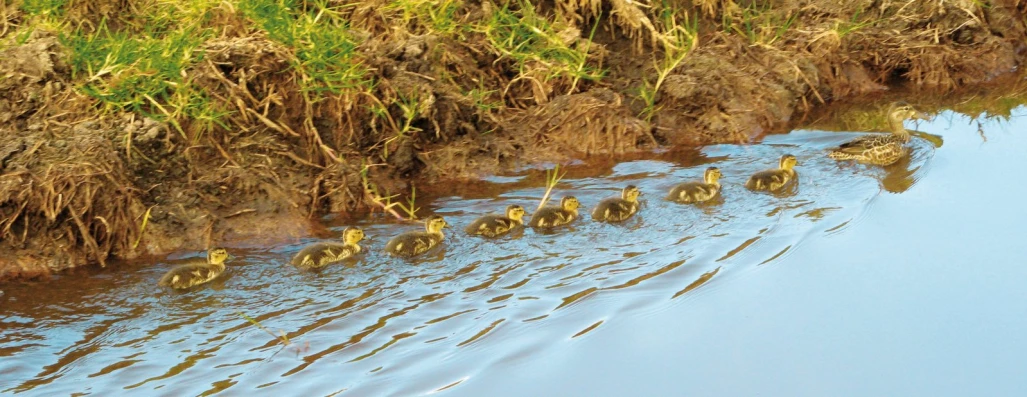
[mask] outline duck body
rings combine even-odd
[[[220,248],[216,248],[209,251],[206,259],[200,259],[176,266],[170,270],[159,280],[158,285],[162,287],[169,287],[173,289],[188,289],[212,281],[223,273],[226,269],[225,262],[229,257],[226,250]]]
[[[794,156],[785,154],[780,160],[780,164],[778,169],[770,169],[758,172],[752,175],[747,181],[745,187],[751,190],[776,192],[788,186],[797,181],[797,173],[792,167],[798,163]]]
[[[633,185],[629,185],[622,190],[621,197],[613,197],[602,200],[594,209],[592,213],[592,218],[597,221],[614,222],[620,222],[628,219],[638,211],[640,205],[637,200],[640,194],[639,189]]]
[[[904,102],[895,102],[889,108],[887,118],[892,134],[867,134],[845,143],[830,151],[827,157],[838,160],[853,160],[862,163],[885,166],[893,164],[905,156],[909,154],[909,149],[906,145],[910,139],[910,133],[903,125],[904,121],[911,118],[924,120],[928,119],[926,115]]]
[[[773,169],[758,172],[752,175],[746,183],[746,187],[752,190],[763,191],[777,191],[788,185],[797,178],[797,173],[793,170],[783,170]]]
[[[541,208],[534,212],[528,224],[534,228],[550,228],[569,224],[579,217],[579,213],[578,209],[580,205],[577,199],[572,196],[566,196],[561,201],[561,206],[548,206]]]
[[[910,150],[905,146],[909,139],[896,135],[874,134],[868,134],[841,145],[829,153],[828,157],[838,160],[854,160],[858,162],[884,166],[893,164],[908,154]]]
[[[392,255],[403,257],[412,257],[424,253],[441,244],[444,239],[442,228],[449,226],[441,216],[434,215],[426,220],[426,232],[407,232],[399,235],[391,239],[385,246],[385,250]]]
[[[493,214],[483,216],[477,219],[467,226],[465,230],[468,234],[489,237],[496,237],[501,236],[522,225],[523,225],[524,208],[518,205],[512,205],[507,207],[505,216]]]
[[[364,236],[363,230],[357,228],[347,228],[343,235],[343,242],[322,242],[309,245],[305,247],[292,258],[290,263],[294,266],[305,269],[314,269],[321,268],[330,264],[338,262],[351,257],[361,252],[361,248],[358,243]]]
[[[671,189],[666,199],[672,201],[685,204],[698,203],[707,201],[717,196],[721,190],[721,186],[718,179],[721,175],[719,168],[711,167],[706,170],[703,181],[696,181],[683,183],[678,185]]]

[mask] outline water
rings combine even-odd
[[[682,153],[660,153],[618,162],[593,162],[573,165],[555,195],[574,194],[588,207],[630,183],[641,187],[645,205],[637,218],[620,225],[599,224],[587,219],[557,233],[524,232],[494,241],[468,237],[460,229],[477,215],[517,203],[532,211],[543,192],[544,174],[532,170],[457,187],[423,202],[423,213],[438,213],[454,225],[442,250],[418,260],[391,259],[380,251],[390,236],[419,227],[376,217],[354,222],[367,230],[369,251],[360,259],[309,274],[286,265],[289,256],[313,239],[261,250],[236,250],[229,275],[185,295],[157,290],[156,281],[174,262],[131,265],[66,275],[45,283],[6,284],[0,290],[0,392],[30,395],[93,394],[280,394],[417,395],[440,391],[449,394],[661,394],[684,390],[707,395],[776,393],[795,394],[908,394],[955,378],[929,375],[964,368],[952,360],[986,350],[996,354],[995,362],[972,361],[1011,376],[993,390],[1016,390],[1025,367],[1006,368],[1024,354],[1025,270],[1023,187],[1010,177],[1027,168],[1024,108],[1019,108],[1009,120],[983,119],[986,142],[966,117],[947,112],[917,128],[946,139],[941,148],[917,139],[912,159],[886,169],[838,163],[823,156],[823,150],[857,134],[802,131],[769,137],[761,145],[720,145]],[[771,167],[784,152],[798,156],[800,185],[796,194],[779,196],[747,192],[741,185],[751,172]],[[710,164],[723,169],[723,201],[689,207],[661,200],[668,189],[680,181],[697,179]],[[334,220],[330,226],[337,236],[350,223]]]

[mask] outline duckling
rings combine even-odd
[[[510,205],[506,207],[506,216],[496,215],[486,215],[479,218],[474,221],[464,229],[469,234],[490,237],[497,237],[505,234],[517,227],[523,225],[523,218],[525,211],[523,207],[519,205]]]
[[[784,154],[779,161],[779,168],[766,170],[755,173],[749,178],[745,185],[749,189],[775,192],[797,180],[797,174],[793,167],[797,164],[797,160],[792,154]]]
[[[353,256],[360,252],[362,248],[357,244],[366,236],[361,228],[353,227],[349,227],[343,233],[343,242],[322,242],[309,245],[305,247],[292,258],[291,264],[300,268],[311,269],[320,268],[332,263],[340,261]]]
[[[707,201],[715,197],[721,190],[719,179],[722,175],[718,167],[708,167],[704,174],[704,178],[702,182],[688,182],[680,184],[672,188],[666,200],[674,201],[680,203],[697,203]]]
[[[391,239],[386,245],[385,250],[390,253],[397,256],[410,257],[424,253],[438,245],[443,241],[444,237],[442,229],[449,226],[447,222],[440,215],[432,215],[425,220],[426,232],[407,232],[399,235]]]
[[[232,257],[222,248],[211,248],[208,252],[205,260],[199,259],[183,264],[176,266],[169,271],[159,280],[158,285],[164,287],[170,287],[174,289],[187,289],[202,284],[206,283],[216,278],[226,270],[225,262]]]
[[[595,208],[592,213],[592,218],[597,221],[616,222],[624,221],[634,215],[638,210],[640,205],[637,199],[640,195],[640,191],[635,185],[629,185],[621,191],[621,197],[613,197],[602,200]]]
[[[927,115],[917,110],[905,102],[900,101],[890,105],[887,117],[892,134],[869,134],[861,136],[834,149],[827,156],[837,160],[853,160],[864,163],[879,165],[892,165],[909,152],[909,148],[904,145],[910,141],[910,132],[903,127],[903,122],[909,118],[924,120],[928,119]]]
[[[577,198],[573,196],[567,196],[562,198],[559,206],[548,206],[541,208],[534,213],[529,222],[529,226],[537,228],[546,228],[559,226],[568,224],[578,218],[579,214],[578,210],[580,204]]]

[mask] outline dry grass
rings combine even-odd
[[[660,144],[693,144],[747,140],[817,104],[907,81],[918,87],[950,89],[991,79],[1018,64],[1027,2],[987,3],[969,0],[875,2],[870,10],[851,3],[823,0],[796,2],[697,0],[693,2],[601,0],[528,1],[324,0],[18,0],[0,5],[0,237],[7,248],[75,246],[89,262],[205,244],[250,214],[298,212],[308,216],[373,206],[404,212],[370,187],[416,176],[466,176],[497,169],[530,153],[552,157],[626,152]]]

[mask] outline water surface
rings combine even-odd
[[[688,390],[702,394],[756,394],[806,379],[787,394],[837,394],[839,385],[859,385],[876,395],[898,379],[898,367],[927,366],[926,373],[960,367],[943,362],[989,347],[1000,353],[993,368],[1024,351],[1013,330],[1024,331],[1024,269],[1022,186],[1008,183],[1010,173],[1027,171],[1027,144],[1020,109],[1012,119],[986,121],[987,142],[964,117],[948,112],[916,128],[945,138],[941,148],[918,138],[912,158],[887,169],[836,162],[825,157],[824,150],[859,134],[803,130],[769,137],[760,145],[719,145],[682,153],[658,153],[619,162],[586,162],[573,165],[555,195],[575,194],[587,208],[631,183],[643,189],[644,208],[636,218],[615,226],[585,220],[553,233],[524,232],[491,241],[463,235],[461,228],[478,215],[518,203],[532,211],[544,191],[544,174],[534,170],[489,179],[422,200],[422,214],[440,213],[453,225],[443,249],[416,260],[391,259],[380,251],[390,236],[420,227],[375,215],[358,221],[329,220],[334,236],[353,223],[364,227],[370,239],[361,259],[310,274],[286,265],[289,257],[314,238],[260,250],[235,250],[228,276],[188,294],[159,291],[154,284],[175,260],[64,275],[46,283],[4,284],[0,309],[0,392],[31,395],[102,394],[287,394],[413,395],[439,391],[457,395],[510,394],[666,394],[668,390]],[[752,194],[741,186],[750,173],[773,166],[785,152],[799,157],[800,187],[791,195]],[[723,200],[700,206],[677,205],[661,199],[675,183],[699,178],[708,165],[723,169]],[[900,361],[893,352],[941,351],[943,343],[952,355],[910,356]],[[879,382],[863,379],[866,374],[880,375],[882,366],[897,373]],[[1006,333],[984,332],[1003,321]],[[954,345],[956,334],[971,342]],[[923,375],[922,381],[951,379]]]

